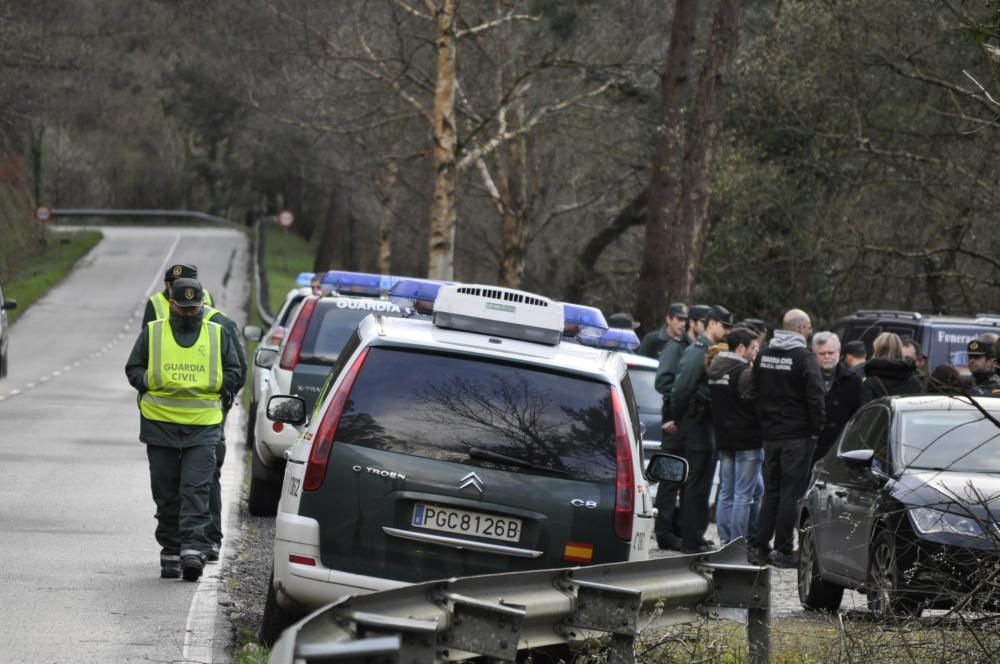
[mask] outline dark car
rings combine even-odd
[[[9,327],[7,315],[7,310],[15,309],[17,305],[16,301],[12,299],[5,299],[2,284],[0,282],[0,378],[5,378],[8,372],[9,338]]]
[[[801,603],[812,610],[837,611],[845,588],[866,592],[870,611],[879,618],[919,614],[923,608],[950,608],[968,595],[975,603],[984,599],[982,594],[969,595],[1000,563],[1000,533],[996,520],[1000,510],[1000,399],[938,396],[883,398],[862,408],[847,425],[838,442],[815,467],[809,489],[800,504],[798,589]],[[996,610],[996,596],[984,600]]]
[[[625,360],[635,396],[636,404],[641,424],[644,454],[647,459],[654,453],[659,451],[662,439],[662,432],[661,428],[662,420],[662,396],[655,390],[654,383],[659,361],[637,355],[623,353],[621,357]]]
[[[904,339],[911,338],[920,344],[922,354],[928,358],[928,368],[944,363],[963,370],[967,365],[966,349],[968,342],[985,333],[1000,333],[1000,314],[979,314],[973,318],[946,316],[926,316],[916,312],[871,310],[861,310],[839,320],[831,327],[843,341],[863,340],[870,356],[874,340],[883,332],[892,332]]]

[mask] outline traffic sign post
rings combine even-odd
[[[295,223],[295,215],[290,209],[282,209],[277,215],[277,221],[279,225],[286,229],[290,228]]]
[[[41,204],[36,207],[35,212],[35,216],[36,220],[43,223],[49,221],[52,217],[52,208],[45,204]]]

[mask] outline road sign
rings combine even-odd
[[[277,216],[277,220],[279,225],[286,229],[292,226],[295,221],[295,215],[290,209],[282,209]]]
[[[49,221],[52,217],[52,209],[49,205],[41,204],[36,207],[35,214],[36,219],[40,222],[44,222]]]

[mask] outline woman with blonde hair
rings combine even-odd
[[[901,338],[893,332],[884,332],[875,339],[873,346],[873,356],[865,366],[865,377],[861,392],[861,405],[880,397],[918,394],[923,391],[920,380],[915,374],[915,362],[903,358],[903,346]]]

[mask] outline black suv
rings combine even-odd
[[[904,339],[911,338],[920,344],[923,355],[928,358],[928,368],[940,364],[948,364],[960,369],[967,366],[966,349],[968,342],[985,333],[1000,333],[1000,314],[979,314],[974,318],[942,316],[925,316],[915,312],[872,310],[862,310],[836,321],[832,328],[842,341],[863,340],[870,355],[874,339],[883,332],[894,332]]]

